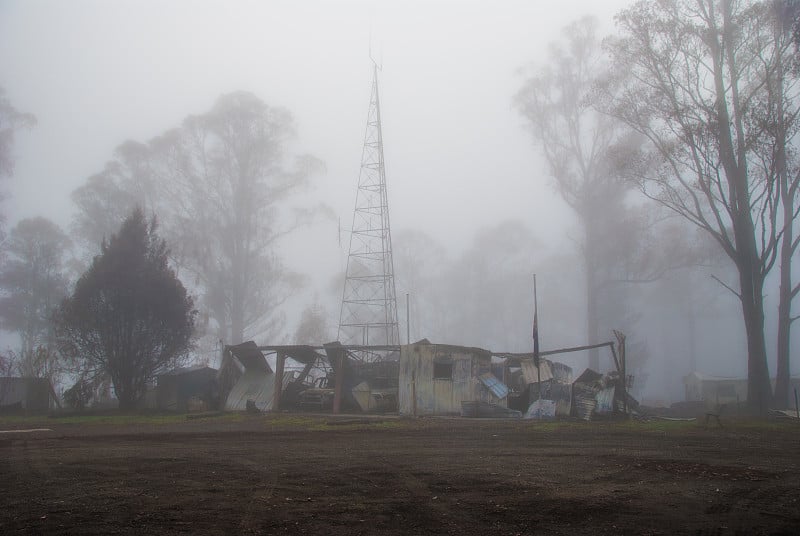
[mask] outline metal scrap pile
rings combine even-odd
[[[572,405],[572,369],[566,365],[541,358],[538,368],[533,360],[525,360],[520,363],[524,378],[529,387],[529,398],[531,402],[526,413],[526,418],[543,418],[570,417]]]
[[[625,413],[636,409],[638,402],[626,392],[620,374],[616,371],[605,374],[601,374],[588,368],[576,379],[572,382],[572,369],[566,365],[542,359],[538,368],[532,361],[523,361],[521,365],[524,376],[530,390],[529,398],[531,402],[525,417],[533,419],[562,418],[573,417],[584,420],[590,420],[598,416]]]

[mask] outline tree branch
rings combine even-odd
[[[737,298],[741,300],[742,298],[741,294],[737,292],[732,288],[728,285],[712,274],[710,277],[716,281],[725,288],[734,294]]]

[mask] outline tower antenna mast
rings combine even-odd
[[[370,56],[373,66],[373,77],[353,220],[338,332],[338,340],[346,345],[383,346],[400,344],[389,214],[378,86],[378,64],[372,59],[370,46]],[[364,356],[368,360],[374,360],[377,356]]]

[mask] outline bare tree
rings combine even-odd
[[[604,89],[607,111],[646,137],[652,150],[639,161],[641,191],[710,234],[738,268],[738,290],[731,288],[740,300],[748,344],[748,403],[755,411],[763,411],[771,398],[765,346],[763,289],[766,276],[775,263],[783,225],[777,224],[779,192],[771,172],[776,161],[760,150],[759,140],[773,132],[771,121],[764,121],[762,103],[768,99],[770,70],[774,68],[775,39],[769,5],[751,1],[711,0],[643,0],[616,16],[620,37],[606,41],[615,70]]]
[[[200,281],[204,289],[204,302],[218,322],[222,339],[237,343],[257,333],[276,334],[282,319],[275,311],[298,285],[299,277],[285,270],[275,251],[278,240],[307,219],[305,214],[295,212],[293,222],[279,221],[279,214],[287,215],[282,204],[305,184],[309,176],[321,164],[311,156],[298,157],[292,170],[285,169],[285,144],[295,132],[289,111],[270,107],[250,93],[238,92],[221,96],[208,114],[186,118],[179,135],[167,141],[160,153],[171,155],[170,184],[175,188],[170,199],[181,200],[171,224],[184,246],[182,253],[186,266]]]
[[[596,79],[606,68],[594,18],[585,17],[564,28],[562,41],[550,45],[548,65],[538,68],[516,95],[515,103],[528,122],[535,141],[545,156],[549,172],[560,195],[578,217],[582,232],[579,242],[585,277],[587,328],[587,343],[599,343],[603,307],[612,303],[615,283],[634,277],[634,257],[641,246],[639,233],[648,227],[643,220],[648,213],[635,214],[626,203],[626,195],[633,187],[615,168],[619,146],[636,145],[628,128],[618,121],[593,109],[589,99]],[[589,367],[599,369],[599,352],[595,349],[590,352]]]
[[[436,341],[447,340],[449,311],[445,305],[452,297],[443,296],[446,286],[446,274],[451,262],[443,245],[427,233],[416,229],[402,229],[393,233],[393,256],[398,297],[398,316],[401,326],[400,339],[405,342],[407,336],[414,340],[425,338]],[[406,319],[410,325],[406,326]],[[409,295],[406,301],[405,294]]]
[[[449,258],[443,244],[425,233],[415,230],[402,230],[395,235],[393,250],[397,275],[398,297],[409,291],[409,315],[405,310],[406,300],[401,298],[398,304],[401,322],[409,317],[411,341],[426,338],[435,342],[467,344],[504,351],[526,351],[531,342],[530,333],[533,310],[532,279],[534,259],[542,250],[542,244],[524,224],[517,220],[507,220],[478,230],[467,248],[457,258]],[[406,333],[403,328],[400,339],[405,340]]]
[[[475,234],[468,248],[445,267],[441,284],[442,299],[439,307],[445,320],[446,334],[450,341],[507,351],[527,351],[532,343],[530,334],[533,316],[533,288],[532,271],[537,254],[541,252],[542,244],[536,235],[519,220],[506,220],[491,226],[480,228]]]
[[[313,302],[303,309],[300,320],[296,329],[293,341],[297,344],[321,345],[332,340],[330,319],[326,309],[320,302],[318,297],[315,297]]]
[[[270,107],[251,93],[236,92],[221,96],[208,113],[187,117],[179,128],[173,129],[145,144],[127,142],[118,148],[112,161],[72,195],[79,209],[73,225],[77,232],[96,242],[102,229],[103,237],[117,224],[118,215],[138,204],[150,213],[158,214],[163,223],[164,235],[172,246],[171,257],[174,264],[202,295],[201,305],[213,321],[216,337],[234,344],[257,335],[275,336],[282,327],[283,317],[277,310],[303,279],[286,270],[276,252],[277,243],[295,228],[311,220],[311,210],[290,210],[284,204],[306,184],[309,177],[321,167],[321,162],[310,156],[299,156],[290,169],[286,164],[286,146],[294,131],[291,115],[282,108]]]
[[[15,132],[20,128],[33,126],[36,122],[34,116],[30,114],[20,112],[13,107],[5,95],[5,90],[0,86],[0,177],[10,176],[13,172],[13,166],[14,160],[12,152]]]
[[[792,317],[792,303],[800,291],[800,283],[794,283],[792,275],[792,260],[797,252],[800,239],[794,232],[795,221],[800,207],[798,192],[800,188],[800,158],[795,147],[798,130],[798,71],[791,68],[794,45],[792,29],[800,20],[800,4],[784,0],[773,2],[773,23],[774,45],[768,49],[769,55],[765,55],[764,62],[772,68],[767,69],[767,99],[763,104],[762,119],[769,124],[771,134],[760,138],[763,170],[770,181],[772,176],[777,184],[777,194],[780,198],[779,216],[776,223],[782,226],[780,239],[778,324],[777,339],[777,366],[774,402],[777,407],[789,407],[791,328],[792,324],[798,317]]]
[[[0,178],[10,177],[13,173],[14,164],[13,149],[15,132],[21,128],[33,126],[36,122],[35,117],[30,114],[20,112],[13,107],[5,95],[5,90],[0,86]],[[0,214],[0,240],[4,239],[4,232],[5,218],[3,214]],[[2,199],[2,193],[0,193],[0,199]]]
[[[16,366],[15,358],[17,358],[13,352],[8,352],[6,353],[0,353],[0,377],[10,376],[14,373]],[[0,396],[4,393],[0,392]]]
[[[134,141],[127,141],[115,149],[113,159],[107,163],[102,171],[88,178],[86,183],[72,192],[72,200],[78,210],[72,220],[71,233],[83,247],[88,262],[96,255],[102,242],[118,230],[127,215],[137,206],[152,214],[164,212],[167,207],[164,198],[160,195],[156,181],[155,164],[150,146]]]
[[[17,333],[20,338],[20,349],[16,357],[17,367],[23,376],[46,377],[52,380],[57,371],[57,355],[50,316],[68,291],[68,280],[65,274],[65,259],[71,242],[57,225],[43,217],[21,220],[11,231],[6,246],[9,257],[0,271],[0,289],[4,293],[0,299],[0,319],[3,329]]]

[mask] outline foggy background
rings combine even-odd
[[[482,347],[495,351],[530,352],[534,271],[539,287],[539,326],[542,350],[585,344],[585,306],[575,217],[562,201],[512,99],[524,81],[523,67],[546,61],[547,47],[568,23],[585,14],[598,15],[601,35],[613,31],[612,18],[628,1],[504,2],[431,1],[403,2],[18,1],[0,0],[0,81],[15,109],[36,115],[38,124],[16,134],[14,176],[5,182],[7,230],[22,218],[44,215],[68,231],[74,208],[69,195],[108,162],[117,146],[128,139],[144,142],[179,124],[187,115],[207,112],[221,94],[239,90],[250,91],[269,105],[287,108],[293,116],[297,133],[287,150],[291,154],[310,153],[324,161],[327,170],[289,204],[308,206],[325,203],[332,213],[284,241],[279,252],[289,267],[308,276],[306,286],[285,305],[286,324],[282,340],[257,340],[261,344],[291,343],[302,310],[313,304],[324,313],[331,341],[336,332],[371,82],[370,50],[380,66],[379,84],[401,339],[406,343],[406,293],[411,299],[410,339]],[[682,377],[693,370],[728,376],[746,376],[746,348],[738,302],[705,272],[684,270],[651,284],[633,288],[627,307],[631,359],[636,351],[644,355],[634,388],[636,395],[670,402],[683,398]],[[581,371],[586,365],[585,355],[555,357]],[[775,340],[768,320],[767,341]],[[768,314],[776,309],[767,295]],[[725,268],[710,272],[725,277]]]

